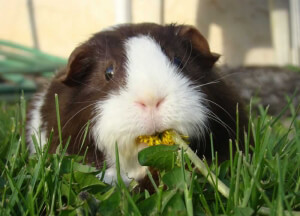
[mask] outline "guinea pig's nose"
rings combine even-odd
[[[145,108],[159,108],[161,104],[162,104],[165,99],[163,98],[153,98],[146,100],[145,98],[143,101],[143,99],[136,101],[136,105],[137,103],[140,107]]]

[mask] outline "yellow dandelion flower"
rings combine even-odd
[[[144,143],[148,145],[148,146],[159,145],[175,145],[175,143],[173,139],[173,135],[172,130],[167,130],[163,132],[158,134],[152,135],[142,135],[137,137],[136,139],[136,143]],[[184,139],[186,139],[189,137],[181,135],[183,136],[180,136]]]

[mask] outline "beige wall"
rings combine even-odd
[[[67,57],[74,48],[77,45],[88,38],[92,34],[98,31],[102,28],[114,24],[114,6],[113,1],[99,0],[35,0],[34,3],[38,38],[41,50],[60,56]],[[9,40],[31,46],[33,45],[30,30],[29,18],[27,6],[27,0],[0,0],[0,38]]]
[[[223,54],[219,64],[239,65],[242,64],[276,64],[274,50],[272,45],[268,7],[268,0],[242,0],[165,0],[164,19],[164,23],[180,23],[196,25],[201,32],[207,37],[213,51]],[[114,0],[34,0],[38,39],[42,50],[58,56],[67,57],[77,44],[87,39],[91,34],[111,25],[115,24],[114,4]],[[14,41],[29,46],[33,45],[30,29],[29,18],[26,0],[0,0],[0,38]],[[133,22],[159,22],[159,0],[132,0],[132,16]]]

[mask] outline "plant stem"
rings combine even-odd
[[[217,177],[213,173],[208,171],[205,165],[194,152],[190,148],[186,143],[181,137],[179,134],[174,131],[172,132],[172,136],[176,144],[178,144],[186,153],[189,157],[190,159],[202,174],[206,177],[207,177],[209,183],[214,187],[216,186],[218,190],[224,197],[228,198],[229,196],[229,189],[222,181],[218,179],[218,185],[216,185],[217,179]]]

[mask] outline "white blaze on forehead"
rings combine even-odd
[[[131,90],[139,90],[144,89],[147,93],[147,91],[154,92],[160,92],[161,89],[173,84],[173,82],[167,83],[165,82],[174,80],[178,81],[180,76],[175,66],[171,64],[169,58],[165,55],[160,46],[155,40],[148,36],[139,36],[128,39],[125,44],[125,48],[127,60],[127,64],[126,65],[128,74],[127,75],[127,87]]]

